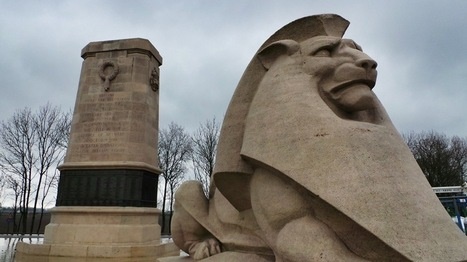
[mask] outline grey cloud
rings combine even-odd
[[[35,108],[49,101],[69,108],[73,107],[81,65],[80,51],[88,42],[133,37],[148,38],[165,58],[161,73],[160,117],[162,126],[174,121],[193,131],[198,124],[213,116],[221,119],[237,83],[250,59],[265,39],[281,26],[302,16],[320,13],[337,13],[350,20],[351,24],[346,36],[355,40],[379,63],[379,78],[375,91],[382,101],[398,129],[402,131],[434,129],[441,132],[467,136],[464,105],[467,98],[467,53],[459,52],[467,43],[467,22],[463,15],[467,2],[458,0],[448,4],[437,1],[336,1],[320,2],[301,0],[290,3],[286,1],[178,1],[85,1],[31,1],[21,2],[1,1],[0,34],[0,82],[0,120],[7,119],[14,110],[27,106]]]

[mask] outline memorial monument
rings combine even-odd
[[[377,65],[354,40],[342,38],[349,22],[337,15],[318,15],[299,19],[278,30],[260,47],[245,71],[230,102],[222,127],[209,198],[205,197],[199,183],[194,181],[185,182],[176,194],[175,212],[172,223],[173,241],[195,260],[212,261],[467,261],[467,239],[451,220],[430,187],[422,172],[373,91],[376,81]],[[187,261],[179,258],[163,258],[158,261]]]
[[[158,257],[179,254],[179,249],[172,243],[161,245],[159,219],[160,210],[156,208],[158,176],[161,172],[158,167],[157,151],[159,92],[159,68],[162,63],[162,59],[157,50],[147,39],[126,39],[89,43],[82,51],[83,62],[71,129],[70,138],[64,163],[59,167],[60,177],[56,207],[52,209],[51,223],[45,229],[44,243],[40,245],[19,244],[17,248],[17,258],[27,261],[28,256],[36,256],[32,261],[38,261],[37,256],[50,257],[60,257],[68,259],[84,258],[88,259],[103,258],[114,258],[120,261],[153,260]]]

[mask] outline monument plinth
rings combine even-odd
[[[178,254],[179,250],[172,244],[161,244],[158,220],[160,210],[156,208],[157,202],[157,187],[159,171],[157,154],[159,82],[159,68],[162,63],[162,59],[158,52],[147,39],[126,39],[89,43],[82,51],[83,63],[71,129],[70,138],[64,163],[59,167],[60,177],[56,206],[52,211],[51,223],[45,228],[44,245],[28,245],[23,243],[18,246],[18,253],[38,255],[66,257],[104,258],[152,258],[173,254]]]

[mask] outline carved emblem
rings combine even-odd
[[[119,68],[117,64],[111,61],[106,61],[100,66],[99,73],[100,78],[104,81],[104,87],[105,91],[108,91],[110,87],[110,81],[112,81],[117,76],[119,72]],[[106,71],[105,71],[109,66],[112,69],[106,73]]]
[[[159,87],[159,74],[156,67],[154,67],[151,73],[151,76],[149,80],[150,85],[153,91],[158,91]]]

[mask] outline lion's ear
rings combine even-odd
[[[278,58],[284,55],[290,56],[300,50],[300,45],[296,41],[292,40],[281,40],[272,43],[259,51],[257,56],[267,71],[271,67]]]

